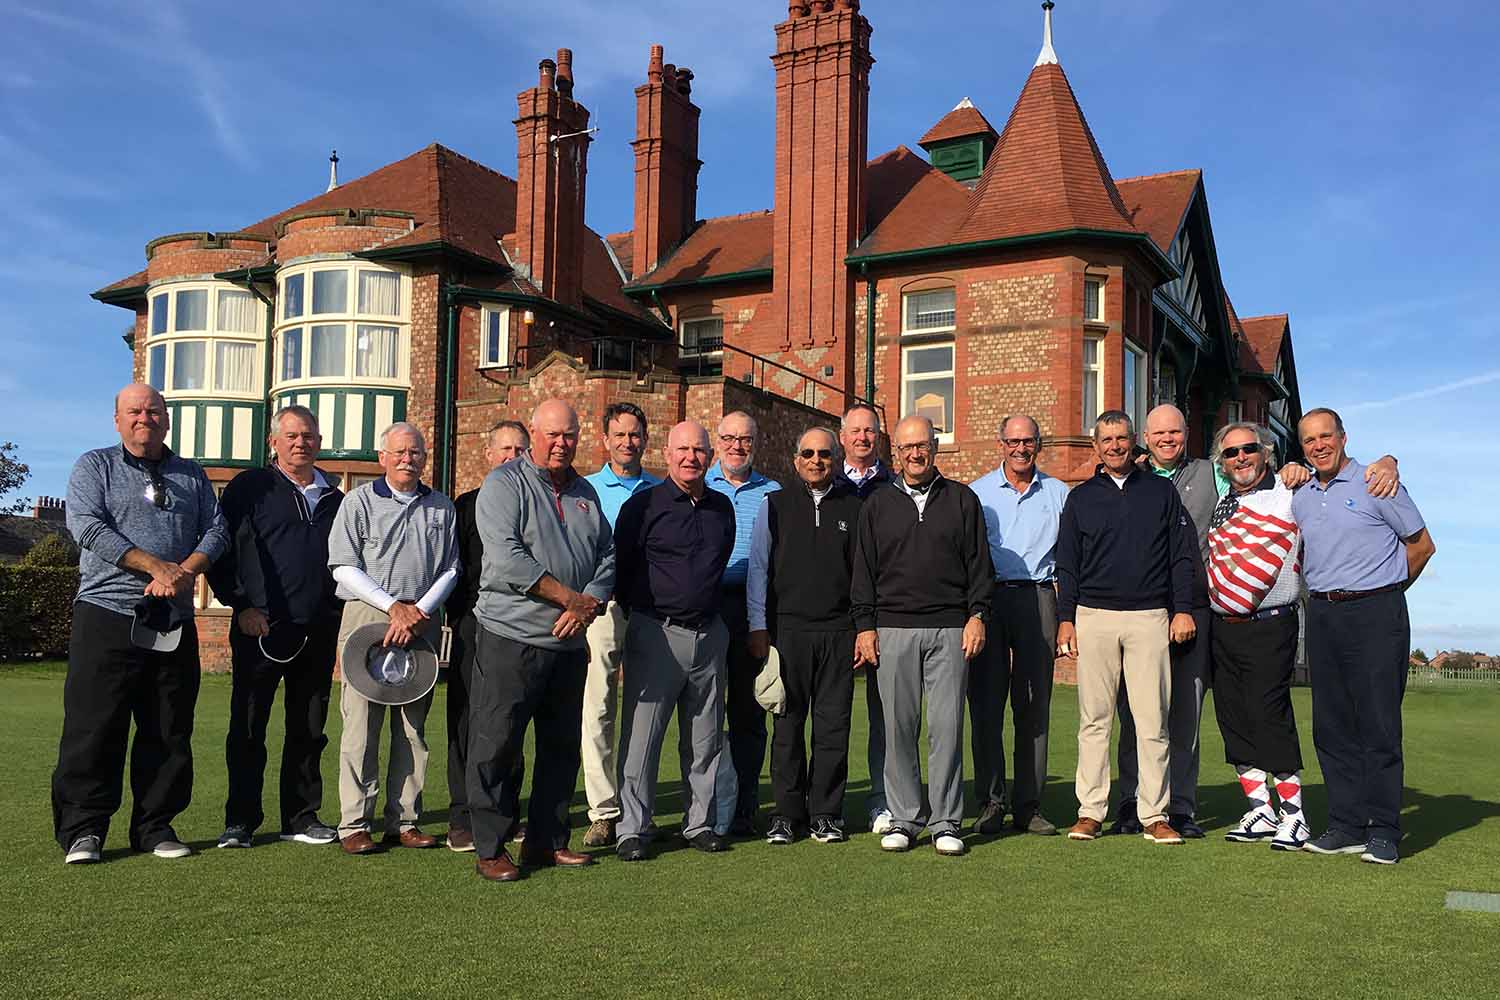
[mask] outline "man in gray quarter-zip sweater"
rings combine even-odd
[[[131,384],[116,396],[114,421],[121,443],[85,453],[74,466],[68,485],[67,523],[81,550],[79,591],[73,609],[62,735],[52,785],[54,833],[68,863],[98,862],[111,817],[121,803],[124,762],[132,717],[137,722],[130,763],[134,803],[128,828],[131,847],[166,859],[188,855],[171,822],[190,802],[192,786],[192,727],[199,682],[199,652],[192,611],[195,582],[227,548],[228,536],[212,485],[199,465],[174,454],[164,445],[170,422],[162,396],[149,385]],[[176,648],[143,648],[147,633],[134,628],[136,607],[147,597],[170,601],[171,623],[182,625]]]
[[[491,881],[515,881],[522,874],[503,846],[517,825],[518,773],[515,766],[529,722],[536,720],[536,755],[527,831],[520,862],[533,867],[581,867],[592,863],[588,856],[567,850],[567,832],[559,817],[575,786],[581,758],[582,706],[588,659],[585,632],[615,590],[615,558],[612,534],[593,486],[572,468],[579,437],[579,417],[568,403],[556,398],[540,405],[531,418],[531,451],[488,474],[476,504],[476,518],[483,545],[483,561],[475,613],[480,628],[472,677],[467,787],[478,874]]]

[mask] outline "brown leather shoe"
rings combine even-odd
[[[360,831],[342,838],[340,842],[343,852],[350,855],[363,855],[377,852],[380,849],[368,832]]]
[[[1074,826],[1069,829],[1068,834],[1069,840],[1090,841],[1096,839],[1102,831],[1102,825],[1099,821],[1089,818],[1080,816]]]
[[[438,841],[436,837],[426,834],[416,827],[410,827],[400,831],[399,835],[393,836],[388,833],[384,839],[387,844],[398,844],[402,847],[417,849],[426,849],[438,846]]]
[[[521,862],[524,867],[559,867],[567,869],[574,869],[584,867],[594,863],[591,856],[563,848],[559,848],[551,851],[531,851],[523,849],[521,853]]]
[[[1159,820],[1146,826],[1143,832],[1143,838],[1156,844],[1165,845],[1180,845],[1184,843],[1182,836],[1166,820]]]
[[[522,873],[509,856],[508,852],[502,851],[496,858],[479,858],[476,863],[476,871],[483,878],[490,881],[503,882],[513,882],[521,879]]]
[[[445,838],[448,848],[452,851],[462,853],[475,851],[475,846],[472,833],[466,829],[450,827]]]
[[[588,847],[606,847],[612,845],[615,841],[615,835],[616,821],[611,819],[602,819],[593,821],[583,838],[583,846]]]

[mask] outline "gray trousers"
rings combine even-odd
[[[1171,643],[1171,699],[1168,718],[1170,796],[1168,814],[1196,817],[1200,756],[1199,735],[1203,704],[1209,684],[1212,616],[1208,609],[1196,609],[1191,612],[1196,628],[1195,638],[1188,643]],[[1119,691],[1118,714],[1120,725],[1118,762],[1121,805],[1134,805],[1137,797],[1138,765],[1134,724],[1123,684]]]
[[[867,763],[869,775],[869,792],[866,798],[866,808],[872,823],[879,814],[887,809],[887,801],[884,778],[886,733],[884,709],[881,701],[878,680],[879,671],[877,667],[866,665],[863,669],[865,673],[865,692],[868,718],[867,747]]]
[[[963,815],[963,734],[968,665],[962,650],[962,628],[882,628],[878,629],[880,665],[877,675],[886,726],[885,791],[894,826],[914,837],[926,826],[935,834],[959,831]],[[927,702],[928,754],[928,795],[924,796],[918,750],[924,693]]]
[[[644,836],[653,818],[662,742],[673,711],[678,713],[679,749],[684,797],[683,836],[691,838],[713,826],[715,775],[723,749],[724,689],[729,632],[718,617],[701,632],[669,625],[642,613],[631,614],[626,628],[620,752],[619,793],[621,812],[616,831],[619,840]]]
[[[982,808],[986,802],[1006,803],[1006,766],[1003,737],[1006,705],[1009,700],[1014,726],[1014,775],[1009,802],[1017,822],[1024,822],[1037,812],[1047,775],[1049,726],[1056,634],[1056,593],[1051,585],[1010,587],[997,584],[993,595],[985,648],[971,667],[968,691],[973,752],[975,805]]]

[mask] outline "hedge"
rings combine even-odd
[[[74,567],[44,567],[17,565],[0,565],[0,659],[33,658],[58,658],[66,656],[71,631],[71,611],[79,582],[79,571]]]

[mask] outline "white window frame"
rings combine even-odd
[[[956,287],[952,285],[940,286],[903,291],[901,295],[901,326],[902,334],[920,335],[950,333],[956,330]],[[945,311],[953,314],[947,325],[913,327],[908,325],[909,308],[908,307],[909,299],[917,295],[930,294],[936,292],[947,292],[953,296],[953,308]]]
[[[1238,400],[1229,400],[1226,405],[1226,425],[1233,423],[1243,422],[1244,418],[1244,412],[1243,403]]]
[[[511,366],[511,345],[510,310],[508,306],[490,307],[481,307],[479,335],[479,368],[503,368]],[[500,335],[497,351],[492,354],[490,350],[490,328],[492,320],[498,322]]]
[[[321,257],[290,262],[278,271],[272,393],[287,388],[371,386],[409,388],[411,320],[411,276],[407,270],[346,257]],[[391,327],[397,331],[396,370],[392,378],[357,374],[358,338],[361,326]],[[343,373],[339,375],[310,376],[312,331],[313,326],[341,326],[345,332]],[[362,270],[397,275],[398,283],[397,315],[359,312],[359,281]],[[344,310],[340,312],[312,313],[314,272],[344,270],[346,290]],[[301,330],[302,347],[298,373],[289,378],[285,374],[284,335],[293,328]],[[302,277],[303,311],[296,317],[284,318],[286,283],[297,275]]]
[[[1106,279],[1102,276],[1086,275],[1084,280],[1083,319],[1085,323],[1103,324],[1107,322],[1105,318],[1107,314],[1105,296]],[[1091,284],[1097,289],[1096,298],[1096,313],[1090,314],[1088,307],[1088,289]]]
[[[1104,349],[1105,339],[1101,336],[1085,336],[1084,341],[1084,350],[1082,354],[1081,377],[1083,383],[1081,414],[1084,434],[1092,435],[1097,416],[1108,408],[1104,406]],[[1088,393],[1086,389],[1091,381],[1093,386],[1096,411],[1092,416],[1088,411]],[[1094,361],[1091,365],[1087,357],[1087,345],[1090,341],[1095,344]]]
[[[148,311],[146,354],[146,379],[150,379],[151,353],[155,348],[164,348],[161,394],[168,399],[204,398],[259,401],[264,399],[264,349],[265,304],[252,295],[253,331],[219,330],[218,296],[221,291],[247,293],[245,287],[229,282],[198,278],[166,280],[152,285],[147,293]],[[215,390],[217,345],[225,342],[247,345],[254,349],[253,376],[250,391]],[[202,341],[205,345],[204,379],[202,389],[178,390],[171,389],[175,373],[174,345],[186,341]],[[207,294],[207,312],[204,329],[177,331],[176,311],[179,292],[201,290]],[[157,298],[162,296],[166,306],[165,332],[151,333],[158,315]]]
[[[904,345],[901,352],[901,412],[903,417],[911,414],[907,411],[908,389],[917,383],[946,381],[950,383],[953,412],[949,414],[949,422],[956,426],[958,397],[956,374],[956,342],[950,339]],[[950,367],[945,371],[924,372],[913,375],[908,372],[908,358],[913,352],[930,350],[946,347],[950,356]],[[950,427],[937,433],[938,444],[951,444],[955,439],[954,427]]]
[[[1151,385],[1147,352],[1127,339],[1124,343],[1122,374],[1127,372],[1133,376],[1135,400],[1128,399],[1125,392],[1131,381],[1125,380],[1122,384],[1122,398],[1123,408],[1130,415],[1139,436],[1143,435]]]
[[[690,351],[687,342],[689,327],[707,324],[718,324],[718,337],[723,345],[723,315],[710,315],[704,316],[689,317],[679,320],[679,330],[678,337],[680,357],[702,358],[713,359],[722,357],[722,345],[718,350],[700,351],[695,348]]]

